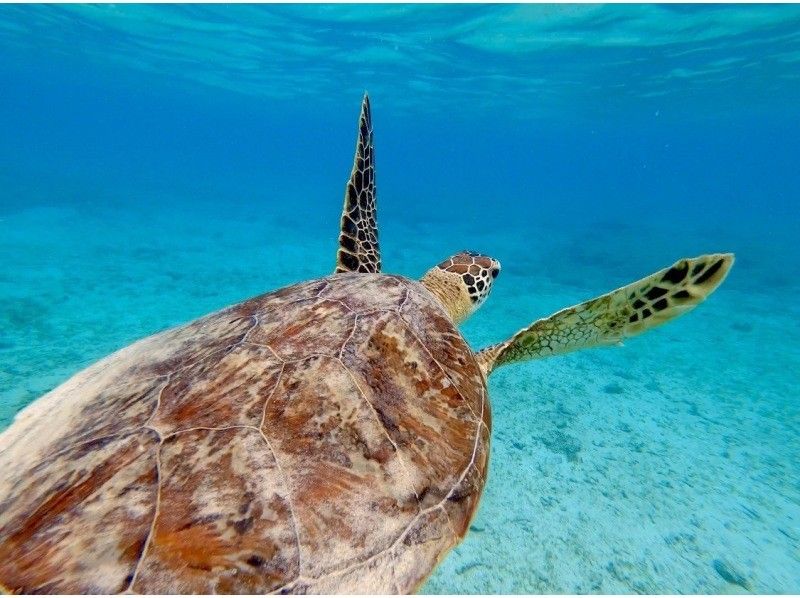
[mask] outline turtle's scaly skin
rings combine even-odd
[[[412,592],[466,532],[485,481],[490,422],[485,382],[473,354],[431,294],[418,283],[397,276],[347,274],[301,284],[258,297],[131,345],[88,368],[27,408],[0,438],[0,586],[20,592],[113,593],[127,590],[147,593]]]

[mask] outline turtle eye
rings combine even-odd
[[[491,275],[493,279],[496,279],[499,274],[500,271],[499,268],[494,267],[496,268],[492,268],[491,273]]]

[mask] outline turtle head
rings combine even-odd
[[[470,251],[461,251],[430,269],[421,280],[422,284],[439,300],[456,324],[464,320],[476,310],[486,299],[501,269],[500,262],[491,257]]]

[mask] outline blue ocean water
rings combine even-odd
[[[734,250],[738,260],[726,283],[698,310],[621,348],[596,350],[501,369],[490,379],[494,424],[489,482],[470,533],[423,587],[423,592],[680,593],[800,592],[800,280],[800,226],[796,204],[800,179],[800,6],[790,5],[404,5],[0,5],[0,426],[7,426],[17,411],[91,362],[143,336],[277,287],[331,273],[344,183],[350,170],[360,96],[369,89],[375,126],[381,243],[385,270],[414,277],[459,249],[474,249],[500,258],[504,270],[486,304],[462,328],[474,348],[501,340],[533,320],[641,277],[687,255]]]

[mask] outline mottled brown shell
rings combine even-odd
[[[309,592],[388,593],[413,591],[466,532],[485,481],[490,421],[484,381],[474,356],[434,298],[417,282],[385,275],[341,274],[264,295],[131,345],[88,368],[26,408],[0,437],[0,584],[11,591],[73,593],[224,593]]]

